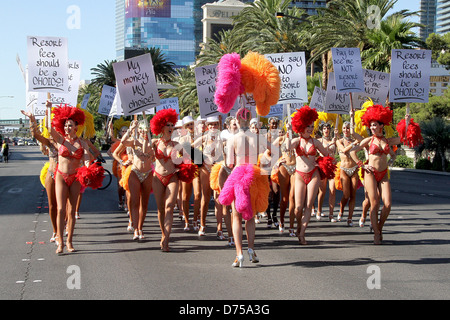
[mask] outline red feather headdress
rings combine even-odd
[[[292,121],[292,128],[296,133],[301,134],[305,129],[307,127],[312,123],[314,123],[318,118],[318,114],[316,110],[309,107],[309,106],[306,105],[296,111],[294,118],[293,116]]]
[[[53,109],[54,116],[51,123],[55,130],[61,134],[65,135],[64,127],[67,120],[71,120],[75,122],[79,126],[83,126],[85,121],[85,116],[84,112],[80,109],[66,105],[61,105],[61,106]]]
[[[364,126],[369,127],[372,121],[376,121],[384,124],[385,125],[389,125],[392,121],[393,115],[393,111],[388,107],[384,107],[381,105],[374,105],[372,106],[367,108],[367,110],[361,118]]]
[[[155,116],[151,119],[150,123],[150,127],[151,131],[154,135],[158,135],[161,134],[163,127],[169,122],[173,123],[175,125],[178,120],[178,115],[174,109],[164,109],[159,111],[158,111]]]

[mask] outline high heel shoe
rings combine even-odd
[[[364,227],[365,219],[361,218],[359,220],[359,227]]]
[[[62,244],[58,244],[57,251],[56,249],[56,254],[60,254],[63,253],[64,245]]]
[[[295,230],[296,229],[292,228],[290,229],[289,230],[289,236],[292,237],[296,237]]]
[[[127,227],[127,231],[130,232],[134,232],[134,229],[132,225],[131,220],[129,220],[129,223]]]
[[[68,242],[66,243],[67,251],[70,253],[72,253],[76,251],[73,247],[74,246],[70,243]]]
[[[193,230],[197,232],[198,230],[199,232],[198,221],[197,220],[193,220]]]
[[[249,247],[248,252],[250,262],[254,263],[258,263],[259,261],[259,259],[256,254],[254,250],[250,248]]]
[[[183,230],[186,231],[184,232],[190,231],[190,227],[189,223],[186,223],[185,221],[185,226]]]
[[[50,237],[50,242],[53,243],[57,242],[56,241],[56,233],[53,233],[51,239]]]
[[[145,239],[144,235],[142,230],[138,230],[139,238],[139,240],[141,240]]]
[[[205,226],[201,226],[199,232],[198,230],[198,235],[201,236],[205,236],[206,234],[206,228]]]
[[[353,224],[352,219],[347,219],[347,226],[349,227],[353,227]]]
[[[233,237],[229,237],[227,245],[230,247],[235,246],[234,240]]]
[[[138,230],[135,230],[134,233],[133,240],[138,240],[139,238],[139,234]]]
[[[232,267],[237,267],[242,268],[244,259],[244,257],[241,253],[241,255],[236,256],[236,258],[232,264]]]
[[[225,235],[224,237],[223,232],[224,231],[220,230],[218,231],[217,232],[217,239],[220,240],[225,240]]]

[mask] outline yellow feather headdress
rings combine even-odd
[[[124,127],[125,127],[129,128],[131,123],[130,121],[125,121],[122,116],[120,119],[114,121],[113,130],[114,137],[116,137],[117,138],[121,128]]]
[[[93,138],[95,135],[94,117],[93,116],[90,112],[84,109],[82,109],[85,115],[85,121],[83,125],[84,126],[79,126],[77,133],[77,136],[81,137],[82,136],[87,139]],[[81,105],[79,104],[78,103],[77,108],[81,109]]]

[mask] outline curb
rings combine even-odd
[[[450,176],[450,172],[446,172],[430,170],[414,169],[403,168],[397,167],[389,167],[390,170],[395,171],[405,171],[415,173],[430,174],[435,175]]]

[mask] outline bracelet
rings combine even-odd
[[[362,167],[363,165],[363,163],[360,159],[357,163],[358,167]]]

